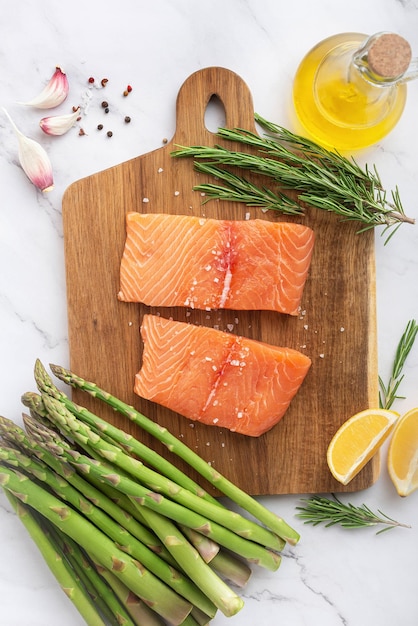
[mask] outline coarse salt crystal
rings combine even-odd
[[[218,423],[219,419],[218,418],[214,418],[213,421],[214,424]]]
[[[320,359],[321,358],[324,358],[325,354],[324,356],[324,353],[323,353],[319,354]]]
[[[306,323],[303,328],[304,328],[306,331],[309,327]]]
[[[344,326],[343,328],[342,326],[340,329],[340,332],[344,332],[345,330]]]
[[[234,359],[230,361],[230,364],[233,366],[239,366],[240,364],[240,362],[238,360]]]
[[[149,198],[145,197],[143,199],[143,203],[148,203],[149,202]]]
[[[158,173],[162,173],[164,171],[162,167],[158,168]]]
[[[180,192],[179,191],[175,191],[174,194],[174,196],[179,196],[180,194]]]
[[[227,329],[228,331],[232,331],[234,327],[234,325],[230,323],[228,324],[227,325]]]

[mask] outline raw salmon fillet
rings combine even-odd
[[[281,419],[301,385],[311,365],[311,359],[294,349],[277,347],[207,327],[169,320],[159,316],[147,314],[143,319],[140,332],[144,343],[143,357],[140,371],[136,374],[134,390],[137,395],[160,404],[192,420],[229,429],[235,432],[254,437],[258,437],[270,429]]]
[[[313,250],[314,234],[310,228],[299,224],[280,222],[276,223],[258,219],[238,221],[206,219],[193,216],[131,213],[126,216],[126,239],[120,267],[120,285],[119,300],[127,302],[140,302],[148,306],[169,307],[177,306],[201,309],[271,310],[294,315],[298,313]]]

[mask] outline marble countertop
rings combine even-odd
[[[0,105],[6,108],[22,132],[43,143],[54,167],[55,188],[48,194],[39,193],[19,168],[16,139],[6,118],[0,113],[0,258],[1,414],[21,423],[21,393],[32,388],[34,360],[69,365],[61,198],[68,185],[81,178],[159,147],[174,133],[176,95],[183,81],[197,69],[218,65],[231,69],[245,80],[253,95],[255,109],[266,118],[284,126],[289,124],[287,107],[294,73],[303,54],[318,41],[335,33],[351,31],[370,33],[391,30],[404,36],[418,55],[418,0],[352,0],[348,3],[331,0],[284,2],[277,0],[174,0],[96,0],[68,7],[50,0],[1,2],[0,73]],[[418,552],[418,493],[402,499],[396,493],[386,471],[384,445],[380,478],[371,488],[343,499],[369,506],[412,526],[376,536],[375,529],[351,530],[305,526],[295,516],[299,495],[262,498],[266,505],[292,523],[303,534],[299,545],[285,551],[281,568],[274,575],[258,568],[243,593],[245,608],[233,619],[217,616],[213,623],[219,626],[229,623],[298,626],[367,626],[371,624],[413,626],[418,623],[418,595],[416,589],[416,564]],[[1,491],[0,498],[0,624],[6,626],[81,626],[83,620],[62,592]],[[377,297],[379,374],[388,378],[396,346],[408,320],[418,316],[418,228],[404,225],[387,244],[376,234]],[[418,81],[409,84],[405,113],[393,133],[358,157],[359,164],[375,163],[387,189],[398,186],[406,213],[417,218],[418,128],[416,120]],[[37,94],[57,64],[64,68],[70,80],[70,104],[83,104],[82,137],[76,127],[62,137],[46,137],[37,124],[44,113],[16,104]],[[417,405],[418,345],[408,359],[400,392],[406,397],[394,407],[401,413]],[[95,128],[105,118],[100,106],[103,92],[88,87],[88,76],[109,79],[105,97],[114,104],[104,123],[114,135],[110,138]],[[134,88],[127,98],[119,97],[129,83]],[[132,117],[130,125],[123,122],[125,115]],[[68,102],[57,111],[68,112]]]

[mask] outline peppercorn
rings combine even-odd
[[[102,130],[103,128],[103,124],[98,124],[97,128],[98,130]]]
[[[113,135],[112,131],[107,131],[107,135],[108,137],[112,137]]]
[[[128,85],[127,88],[128,93],[130,93],[132,90],[132,86],[130,85]]]
[[[107,101],[102,101],[101,105],[103,108],[107,108],[109,106]]]
[[[104,110],[104,111],[106,114],[109,113],[109,107],[106,107]]]
[[[103,78],[101,81],[102,88],[103,87],[105,87],[108,81],[108,79],[107,78]]]
[[[95,82],[95,81],[94,77],[89,77],[88,82],[91,84]]]
[[[129,123],[131,122],[131,118],[129,116],[125,116],[124,121],[126,122],[124,123]]]
[[[123,96],[126,96],[124,97],[128,96],[128,92],[129,93],[126,89],[123,93]]]

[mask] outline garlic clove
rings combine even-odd
[[[43,192],[47,192],[52,190],[54,186],[52,168],[49,158],[44,148],[37,142],[25,136],[16,126],[6,109],[2,108],[9,120],[18,140],[18,154],[20,163],[23,170],[29,179],[37,188]]]
[[[64,115],[51,116],[42,118],[39,123],[41,128],[46,134],[50,135],[59,136],[64,134],[72,128],[80,115],[80,107],[78,107],[72,114]]]
[[[42,109],[54,108],[62,103],[67,97],[69,90],[69,85],[67,76],[61,67],[57,66],[54,73],[47,84],[37,97],[27,102],[19,103],[24,105]]]

